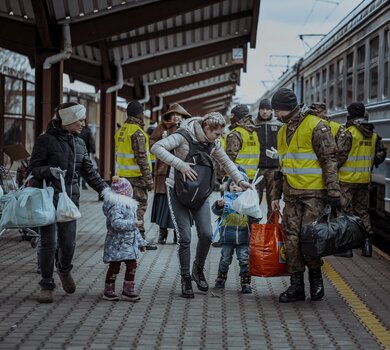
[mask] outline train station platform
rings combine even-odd
[[[95,191],[82,191],[81,210],[82,216],[78,224],[78,241],[73,270],[78,289],[73,295],[67,295],[60,286],[55,291],[55,301],[51,304],[39,304],[36,300],[39,276],[36,272],[36,252],[27,241],[21,241],[18,231],[7,231],[0,239],[0,349],[65,349],[70,350],[93,349],[322,349],[390,349],[390,260],[388,256],[375,250],[372,258],[363,258],[357,249],[352,259],[331,257],[325,259],[324,271],[325,297],[322,301],[311,302],[309,297],[306,301],[285,304],[278,303],[278,296],[289,284],[289,277],[253,278],[253,294],[241,295],[237,261],[233,261],[225,290],[211,289],[205,293],[195,290],[195,298],[188,300],[180,297],[180,276],[178,271],[177,247],[172,244],[172,232],[168,238],[168,243],[155,251],[148,251],[142,255],[136,277],[136,284],[142,300],[135,303],[124,301],[112,302],[102,300],[102,293],[107,266],[102,261],[102,252],[105,236],[105,220]],[[211,248],[206,267],[206,276],[212,288],[216,276],[220,254],[220,248]],[[147,239],[157,241],[158,229],[153,223],[147,226]],[[123,280],[123,267],[117,283]],[[191,246],[194,252],[196,238]],[[309,296],[307,276],[306,291]]]

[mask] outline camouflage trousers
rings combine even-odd
[[[148,198],[148,193],[147,189],[143,186],[139,186],[139,182],[140,181],[134,180],[134,178],[127,178],[131,184],[133,188],[133,198],[138,202],[137,215],[137,219],[140,223],[138,227],[142,237],[146,238],[145,237],[144,216],[147,208]]]
[[[260,204],[262,202],[264,190],[266,191],[267,213],[267,217],[268,219],[272,211],[271,206],[271,194],[273,190],[275,184],[274,175],[277,170],[277,168],[264,168],[259,170],[259,176],[262,175],[264,176],[263,180],[258,184],[256,186],[257,192],[260,200]]]
[[[310,257],[301,253],[300,239],[302,226],[314,222],[317,218],[324,207],[326,201],[322,198],[308,197],[284,197],[285,205],[283,215],[283,227],[285,235],[286,247],[287,271],[290,273],[305,272],[305,264],[310,269],[321,267],[322,263],[321,258]]]
[[[367,184],[364,184],[356,186],[356,184],[340,183],[341,195],[341,201],[343,209],[347,212],[355,215],[361,218],[365,226],[366,230],[369,235],[373,235],[373,231],[371,225],[370,217],[368,213],[369,203],[369,188]]]

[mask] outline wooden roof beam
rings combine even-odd
[[[250,48],[256,48],[257,30],[259,20],[260,6],[260,4],[261,0],[253,0],[253,6],[252,10],[253,14],[251,19],[251,23],[250,42]]]
[[[185,106],[198,105],[201,103],[206,102],[209,100],[214,99],[218,97],[224,97],[229,94],[231,93],[227,92],[222,92],[224,93],[219,93],[203,97],[189,100],[181,101],[175,101]]]
[[[72,44],[76,46],[92,42],[98,41],[111,36],[130,31],[137,28],[146,26],[153,23],[188,12],[220,2],[222,0],[193,0],[189,1],[175,0],[166,0],[164,1],[157,1],[111,13],[103,16],[94,17],[89,19],[72,24],[71,28]]]
[[[230,86],[232,88],[233,83],[229,81],[225,81],[220,83],[219,83],[202,87],[190,90],[175,94],[166,96],[163,97],[164,102],[167,103],[172,103],[178,101],[184,100],[188,98],[203,94],[211,91]]]
[[[138,42],[154,39],[161,37],[165,37],[169,35],[174,35],[180,33],[218,24],[231,21],[253,16],[252,15],[252,11],[249,10],[210,19],[184,25],[156,31],[149,33],[147,33],[132,37],[115,40],[108,43],[108,47],[112,48],[122,46],[129,45]]]
[[[165,82],[154,84],[149,86],[149,90],[151,95],[157,95],[167,91],[173,90],[179,87],[192,84],[198,82],[222,75],[239,70],[243,66],[240,64],[232,64],[219,68],[179,78]],[[239,72],[236,73],[239,75]]]
[[[238,36],[238,37],[196,47],[184,49],[180,51],[157,55],[153,57],[123,65],[123,75],[125,79],[127,79],[152,72],[156,70],[204,58],[213,56],[227,52],[231,50],[231,48],[245,44],[249,39],[248,35]]]
[[[34,24],[13,20],[5,17],[1,17],[0,43],[0,47],[25,55],[33,58],[35,54],[36,38],[36,33]]]
[[[31,0],[31,4],[33,9],[34,14],[36,27],[38,32],[42,47],[47,48],[52,48],[53,46],[57,46],[60,41],[60,35],[57,39],[57,45],[53,42],[55,42],[52,38],[53,33],[57,32],[58,34],[58,29],[53,31],[54,26],[51,22],[49,12],[46,1],[36,0]],[[61,47],[57,47],[58,50]]]

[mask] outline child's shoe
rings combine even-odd
[[[133,301],[137,301],[141,299],[137,293],[135,291],[135,285],[134,281],[124,281],[122,295],[122,299],[124,300]]]
[[[247,275],[241,277],[241,290],[243,294],[250,294],[252,293],[252,289],[250,285],[251,281],[251,276]]]
[[[114,283],[108,284],[110,283],[106,283],[103,295],[103,298],[104,300],[115,301],[119,300],[119,296],[115,293],[115,285]]]
[[[215,284],[215,288],[217,288],[221,289],[225,287],[225,285],[227,277],[227,273],[223,273],[218,271],[217,280],[216,278]]]

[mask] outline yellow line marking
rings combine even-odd
[[[324,260],[323,270],[340,295],[346,302],[349,306],[351,310],[357,317],[361,323],[377,340],[377,341],[383,345],[385,349],[390,349],[390,330],[385,326],[378,319],[346,282],[327,260]]]
[[[373,245],[373,250],[379,255],[380,255],[384,258],[390,261],[390,256],[384,252],[374,246]]]

